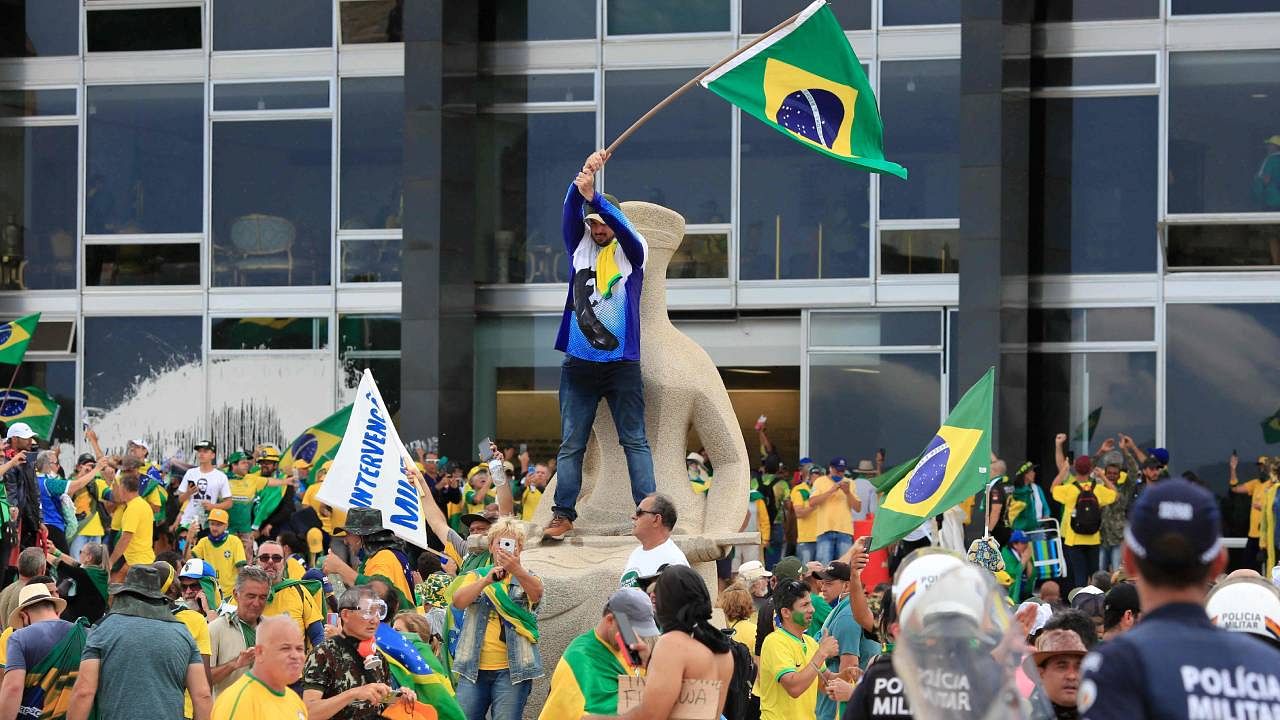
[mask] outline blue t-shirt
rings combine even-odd
[[[838,655],[827,660],[826,665],[827,670],[833,673],[839,673],[841,655],[857,655],[861,652],[863,637],[862,629],[854,620],[851,611],[849,598],[847,595],[840,600],[827,617],[822,626],[819,637],[823,634],[829,634],[837,640],[839,651]],[[821,691],[818,695],[816,719],[821,720],[839,720],[837,713],[837,703]]]
[[[45,476],[41,475],[38,479],[43,524],[65,531],[65,521],[62,514],[61,497],[65,494],[68,483],[65,479],[54,476]]]

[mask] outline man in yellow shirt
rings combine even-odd
[[[289,686],[300,679],[306,655],[303,636],[294,625],[283,618],[265,618],[257,627],[252,669],[218,695],[211,710],[211,720],[307,720],[307,710],[301,699]]]
[[[313,647],[324,641],[324,634],[322,609],[316,607],[312,594],[303,582],[284,578],[285,557],[282,546],[274,541],[266,541],[259,546],[257,558],[258,565],[270,578],[272,586],[268,601],[262,613],[263,618],[287,614]]]
[[[852,511],[861,510],[861,500],[853,491],[853,480],[845,476],[847,469],[847,459],[838,455],[829,462],[828,474],[817,478],[813,483],[809,505],[815,508],[817,541],[815,557],[811,558],[825,566],[841,557],[850,549],[853,539]]]
[[[819,642],[804,634],[810,623],[813,609],[808,587],[798,581],[787,581],[780,584],[773,594],[773,604],[782,622],[775,632],[768,634],[762,643],[756,689],[760,700],[760,720],[812,720],[815,716],[818,690],[823,681],[821,675],[826,661],[839,653],[838,643],[833,636],[827,635]]]
[[[1249,495],[1251,502],[1246,546],[1244,552],[1244,567],[1258,570],[1262,558],[1260,553],[1262,532],[1262,522],[1267,492],[1277,481],[1270,473],[1270,458],[1266,456],[1259,456],[1257,463],[1258,476],[1241,484],[1237,478],[1238,456],[1234,454],[1229,458],[1229,484],[1232,493]]]
[[[399,594],[399,607],[406,610],[417,607],[419,603],[414,592],[410,565],[403,541],[397,538],[392,531],[385,528],[381,509],[375,508],[354,508],[348,513],[347,524],[342,528],[346,533],[343,538],[352,557],[365,557],[356,569],[332,553],[326,557],[323,568],[326,573],[337,574],[348,587],[365,584],[374,579],[382,579]]]
[[[194,557],[199,558],[210,564],[217,573],[218,583],[224,597],[228,597],[232,594],[239,569],[247,563],[246,553],[240,537],[231,534],[228,530],[228,512],[220,508],[214,508],[208,512],[208,535],[197,542],[188,552],[187,558]],[[198,529],[198,525],[194,525],[188,530],[192,538]]]
[[[1072,466],[1063,465],[1051,486],[1052,498],[1063,506],[1060,530],[1068,567],[1068,577],[1062,590],[1066,592],[1089,584],[1091,575],[1099,569],[1101,534],[1101,508],[1114,502],[1118,495],[1095,475],[1091,458],[1086,455],[1076,457]],[[1065,442],[1066,435],[1059,433],[1058,438]]]
[[[247,548],[252,541],[251,526],[253,517],[254,501],[261,482],[261,476],[251,473],[251,460],[243,450],[238,450],[227,457],[228,469],[226,474],[231,492],[232,506],[229,511],[229,531],[240,537],[242,544]]]
[[[808,562],[813,560],[816,554],[818,518],[817,509],[812,503],[812,488],[807,477],[792,488],[789,497],[789,503],[795,516],[796,530],[796,541],[797,555],[802,562]]]
[[[550,476],[548,466],[544,463],[537,463],[526,477],[524,490],[521,502],[521,518],[527,522],[531,522],[535,511],[542,499],[545,488]]]
[[[113,524],[113,529],[119,533],[116,543],[109,560],[109,566],[119,578],[124,578],[129,566],[154,563],[155,559],[153,544],[154,516],[150,504],[138,495],[140,484],[139,472],[142,462],[132,457],[126,457],[122,465],[116,484],[112,491],[112,497],[121,508],[118,518],[118,524]]]

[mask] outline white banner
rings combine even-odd
[[[404,461],[408,456],[393,425],[371,373],[366,368],[354,400],[351,417],[329,472],[318,493],[319,499],[330,506],[348,510],[359,507],[372,507],[382,510],[384,526],[406,541],[421,548],[427,548],[426,521],[414,482],[406,475]]]

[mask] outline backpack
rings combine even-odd
[[[1086,489],[1083,485],[1079,485],[1079,493],[1071,517],[1070,527],[1075,533],[1081,535],[1090,535],[1100,532],[1102,517],[1101,506],[1093,490],[1095,486],[1093,482]]]
[[[749,712],[751,692],[756,676],[757,669],[750,649],[742,643],[730,638],[731,654],[733,658],[733,670],[725,702],[723,713],[724,720],[755,720]]]

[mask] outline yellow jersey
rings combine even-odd
[[[796,513],[797,543],[816,542],[819,514],[816,510],[805,517],[801,517]],[[810,507],[810,497],[812,493],[811,485],[802,482],[791,490],[790,497],[793,509],[797,510]]]
[[[300,697],[289,687],[280,692],[276,692],[259,680],[249,671],[217,696],[212,708],[211,720],[307,720],[307,710]]]
[[[211,565],[217,573],[218,583],[224,597],[231,597],[240,567],[246,564],[247,560],[243,544],[238,536],[228,531],[223,541],[215,545],[208,536],[200,539],[192,550],[192,555],[203,560]]]
[[[843,492],[837,490],[835,494],[818,505],[814,513],[817,517],[817,534],[833,531],[853,536],[853,527],[851,509]],[[832,489],[836,487],[836,481],[831,477],[824,475],[816,479],[811,492],[816,495]],[[849,483],[853,481],[846,479]]]
[[[155,554],[153,548],[154,515],[150,504],[140,496],[136,496],[125,504],[120,514],[119,529],[121,533],[132,533],[132,538],[124,553],[124,560],[128,565],[149,564],[155,562]]]

